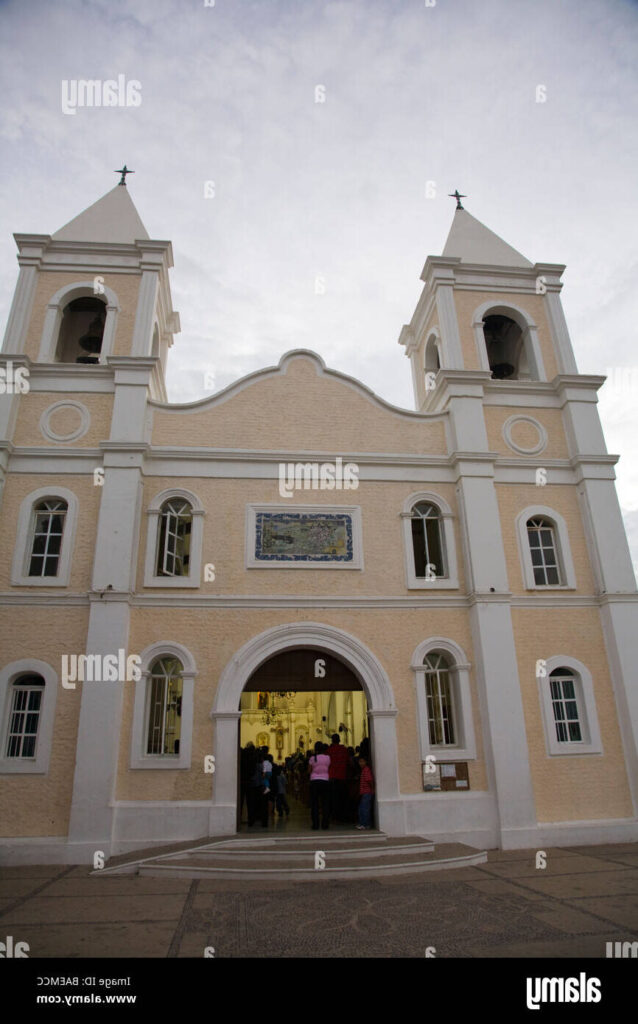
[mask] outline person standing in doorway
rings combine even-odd
[[[347,774],[349,755],[346,747],[341,744],[339,734],[335,732],[332,736],[332,744],[327,748],[327,753],[330,758],[329,778],[330,782],[330,816],[332,820],[342,823],[346,820],[347,780]]]
[[[358,809],[359,823],[356,828],[360,830],[367,830],[371,828],[371,816],[372,802],[374,794],[374,779],[372,771],[364,757],[359,757],[359,763],[361,768],[359,805]]]
[[[310,794],[312,829],[319,830],[320,808],[321,810],[321,823],[323,829],[329,829],[329,805],[330,801],[329,790],[329,777],[330,757],[326,754],[327,746],[318,740],[315,745],[315,754],[309,758],[310,778]]]

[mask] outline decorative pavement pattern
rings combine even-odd
[[[87,867],[38,866],[6,867],[0,871],[0,930],[29,943],[31,957],[202,957],[207,946],[220,958],[351,958],[424,957],[426,948],[433,947],[435,957],[605,957],[606,942],[638,940],[638,844],[627,844],[547,849],[547,868],[535,868],[536,851],[489,851],[488,862],[480,866],[373,880],[278,883],[157,878],[129,875],[93,877]]]

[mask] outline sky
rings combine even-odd
[[[117,184],[116,167],[133,167],[127,186],[151,237],[173,241],[172,295],[183,325],[170,354],[167,384],[170,401],[193,401],[208,394],[207,375],[219,390],[247,373],[276,364],[290,348],[309,348],[395,405],[414,408],[410,368],[397,339],[403,324],[409,321],[422,287],[419,276],[427,255],[441,253],[455,210],[448,193],[461,190],[467,210],[534,262],[566,263],[562,297],[579,371],[608,376],[598,404],[609,451],[620,456],[616,483],[636,567],[638,560],[638,355],[635,350],[638,201],[635,185],[637,162],[638,2],[631,0],[131,0],[0,0],[0,171],[0,325],[3,331],[17,276],[13,232],[52,233]],[[139,105],[63,109],[62,83],[82,79],[116,79],[121,74],[137,93]]]

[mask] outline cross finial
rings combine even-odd
[[[131,173],[135,173],[135,172],[127,168],[126,164],[124,164],[123,168],[115,171],[114,173],[119,173],[122,175],[121,179],[118,184],[126,187],[126,181],[125,179],[127,174]]]
[[[456,210],[464,209],[461,203],[461,198],[466,198],[466,195],[459,193],[457,188],[454,193],[448,194],[451,197],[456,198],[457,203]]]

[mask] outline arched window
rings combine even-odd
[[[431,652],[424,660],[429,740],[432,746],[455,744],[455,734],[453,705],[448,658],[439,652]]]
[[[563,581],[559,560],[557,545],[553,524],[545,517],[538,516],[528,519],[527,524],[527,534],[534,576],[534,581],[537,586],[561,585]]]
[[[195,662],[187,648],[173,641],[158,641],[140,653],[141,673],[135,684],[131,745],[130,769],[172,770],[189,769],[191,765],[192,733],[193,726]]]
[[[44,774],[48,773],[52,747],[56,705],[59,682],[56,672],[46,663],[34,658],[24,658],[6,665],[0,669],[0,774]]]
[[[11,702],[5,751],[4,757],[35,760],[45,682],[41,676],[36,674],[25,674],[14,680],[11,689]]]
[[[603,752],[597,715],[592,676],[586,666],[570,656],[561,654],[545,659],[544,673],[537,676],[545,729],[547,755],[554,756],[599,754]]]
[[[575,687],[575,672],[567,667],[560,667],[552,672],[549,678],[553,714],[557,741],[561,743],[566,742],[581,742],[583,737],[579,714],[578,702]]]
[[[56,361],[65,363],[98,364],[102,346],[106,317],[106,304],[101,299],[90,295],[74,298],[64,308],[60,325],[56,353]]]
[[[55,498],[48,498],[35,505],[33,517],[29,560],[27,575],[31,577],[57,577],[59,568],[66,517],[68,510],[67,501]]]
[[[204,508],[196,494],[180,488],[165,490],[155,496],[147,509],[148,521],[144,575],[144,586],[167,588],[196,588],[200,586],[203,537]]]
[[[411,667],[416,676],[417,721],[422,761],[433,755],[442,760],[473,760],[477,757],[470,679],[470,666],[462,649],[453,641],[444,637],[431,637],[418,645],[412,658]]]
[[[160,512],[156,566],[156,576],[189,576],[190,556],[190,544],[192,524],[192,507],[185,499],[173,498],[163,504]]]
[[[444,552],[442,538],[440,510],[434,505],[428,502],[419,502],[413,507],[411,517],[412,544],[414,561],[414,574],[417,579],[431,579],[445,576]]]
[[[524,584],[527,590],[551,588],[576,589],[576,581],[566,522],[556,510],[546,506],[533,505],[519,512],[516,518],[516,525]]]
[[[408,589],[457,589],[459,585],[452,510],[443,497],[435,492],[423,491],[414,493],[405,499],[400,515],[403,522],[406,583]]]
[[[179,756],[180,750],[182,706],[182,678],[183,666],[177,658],[167,656],[156,659],[151,665],[146,750],[146,755]]]

